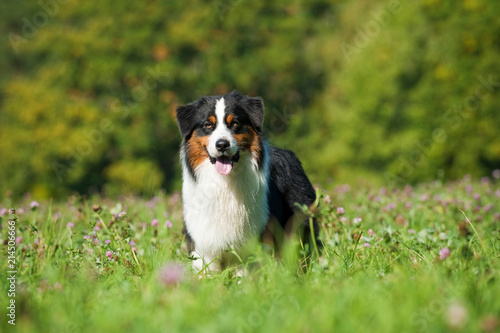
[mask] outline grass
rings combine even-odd
[[[466,179],[445,185],[437,182],[397,191],[382,189],[351,189],[344,184],[328,195],[321,193],[319,215],[324,251],[307,261],[292,245],[279,260],[269,254],[269,248],[254,246],[242,264],[248,272],[244,277],[233,277],[232,269],[204,278],[191,271],[183,243],[181,204],[178,194],[167,196],[160,193],[155,198],[126,197],[115,199],[95,197],[70,196],[66,202],[40,202],[38,207],[30,207],[31,198],[13,203],[7,200],[2,205],[7,208],[16,207],[16,214],[2,211],[0,239],[3,243],[2,276],[7,276],[8,221],[16,221],[17,232],[16,259],[16,326],[9,325],[6,307],[9,303],[7,279],[2,277],[0,298],[2,306],[1,331],[34,332],[327,332],[494,332],[499,330],[500,308],[500,233],[500,182],[493,180],[477,182]]]

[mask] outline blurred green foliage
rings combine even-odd
[[[397,185],[439,177],[455,178],[465,173],[482,175],[500,166],[500,119],[496,114],[499,105],[500,73],[500,4],[487,0],[441,1],[321,1],[317,0],[297,1],[149,1],[145,2],[28,0],[21,2],[8,1],[0,4],[0,131],[0,197],[9,189],[18,195],[30,190],[37,196],[61,196],[72,190],[83,192],[92,191],[154,193],[159,186],[171,190],[179,186],[180,172],[178,157],[179,136],[175,120],[175,107],[204,95],[221,94],[236,89],[246,94],[262,96],[266,103],[266,134],[275,144],[296,150],[313,181],[327,185],[329,178],[339,182],[367,181]]]

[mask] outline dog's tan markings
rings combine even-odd
[[[228,123],[229,127],[234,119],[234,116],[230,114],[226,117],[226,123],[227,125]]]
[[[240,134],[233,134],[238,146],[241,150],[250,150],[251,152],[255,152],[254,151],[258,153],[260,150],[260,141],[258,136],[254,129],[250,127],[248,127],[248,132]]]
[[[208,137],[206,136],[201,137],[196,135],[196,131],[194,131],[193,134],[189,140],[186,145],[187,147],[187,152],[186,150],[188,162],[194,171],[197,167],[199,165],[206,160],[209,156],[207,152],[206,148],[208,144]]]
[[[234,134],[233,136],[235,139],[240,150],[244,151],[246,150],[251,152],[254,157],[256,157],[259,166],[262,162],[261,158],[263,154],[261,141],[258,135],[252,127],[248,127],[248,132],[241,134]]]
[[[251,128],[251,131],[253,138],[252,142],[250,146],[250,150],[255,156],[259,156],[259,159],[262,153],[262,147],[261,142],[259,137],[253,128]]]
[[[208,118],[208,122],[209,120],[214,126],[216,123],[216,117],[212,115],[211,114]]]

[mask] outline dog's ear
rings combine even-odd
[[[183,106],[178,106],[176,110],[176,114],[177,118],[178,126],[182,137],[185,138],[192,132],[196,124],[195,119],[196,113],[198,109],[198,102],[192,102],[188,104]]]
[[[264,103],[261,97],[250,97],[246,96],[242,99],[241,104],[247,112],[249,116],[253,126],[258,133],[262,133],[262,129],[264,121]]]

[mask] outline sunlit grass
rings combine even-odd
[[[16,221],[17,231],[16,260],[16,330],[20,332],[129,332],[177,331],[198,332],[250,332],[257,331],[310,332],[329,331],[352,332],[363,331],[392,332],[495,331],[499,329],[500,301],[499,263],[500,185],[496,180],[472,181],[465,179],[459,182],[447,184],[432,183],[398,190],[340,187],[327,194],[322,192],[317,217],[321,224],[322,251],[307,260],[297,243],[286,249],[278,259],[268,254],[273,251],[261,246],[251,247],[239,269],[247,272],[243,277],[234,276],[234,268],[204,278],[191,271],[182,232],[182,215],[179,194],[167,195],[160,193],[155,198],[125,197],[117,199],[71,196],[64,202],[39,202],[37,206],[29,196],[18,202],[4,201],[1,213],[3,252],[7,254],[8,221]],[[9,303],[7,279],[2,279],[1,304]],[[2,310],[2,332],[12,330],[6,310]],[[2,275],[7,275],[7,255],[2,256]],[[8,208],[16,208],[15,215],[8,212]]]

